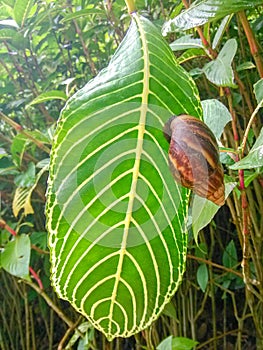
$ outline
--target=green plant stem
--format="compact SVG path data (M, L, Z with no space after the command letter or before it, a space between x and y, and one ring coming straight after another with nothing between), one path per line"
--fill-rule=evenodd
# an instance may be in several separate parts
M34 162L35 164L38 163L38 160L30 154L26 152L24 152L23 156L26 160ZM1 133L0 134L0 140L1 140L5 143L10 145L12 144L12 140L7 137Z
M94 77L97 73L97 70L94 63L92 59L88 48L84 40L83 36L82 31L77 22L74 18L72 21L74 25L75 29L76 32L80 40L81 45L83 49L84 55L86 62L90 68L91 73ZM68 0L67 3L69 6L70 11L73 13L72 11L72 7L71 0Z
M40 254L42 254L49 255L49 251L43 250L35 245L31 244L31 248L38 252Z
M57 349L59 350L63 350L65 348L64 345L71 332L75 330L73 329L76 329L80 323L80 322L82 318L82 316L80 316L77 321L73 324L73 326L68 328L62 339L61 339Z
M253 122L259 110L263 105L263 101L260 102L252 114L248 124L245 131L241 147L241 154L243 158L244 152L244 151L246 144L249 132Z
M187 258L195 260L213 267L218 268L227 272L235 275L241 278L242 280L242 274L237 271L234 270L230 268L228 268L222 265L220 265L209 260L199 257L189 254L187 254Z
M41 142L36 139L25 130L24 130L22 126L14 121L10 118L0 111L0 118L12 127L18 132L24 135L34 143L42 150L49 154L50 153L50 149Z
M202 29L199 27L195 27L202 42L202 43L204 46L208 51L212 58L215 59L217 56L217 52L214 50L213 50L203 33ZM188 9L189 7L189 2L188 4L187 0L182 0L182 2L185 8Z
M229 110L232 117L232 128L235 145L236 149L238 148L239 142L239 136L237 128L237 120L236 113L233 107L233 102L231 92L229 88L224 88L225 95L226 95L229 107Z
M68 69L66 70L70 72L70 75L68 75L74 77L74 71L71 60L67 60L64 54L64 52L59 42L59 40L55 29L55 24L53 19L50 13L50 10L46 3L45 5L45 9L48 15L50 26L51 29L52 27L52 34L54 37L61 56L63 60L65 65Z
M33 316L32 306L31 305L29 309L30 315L30 319L31 331L31 335L32 349L36 350L37 349L36 346L36 341L35 330L35 326Z
M89 51L87 47L83 38L82 32L76 20L73 20L73 23L75 27L76 32L78 35L82 46L86 61L90 68L91 72L91 73L94 77L97 73L97 71L94 63L92 59Z
M234 329L219 335L214 338L210 338L210 339L196 346L196 350L199 349L201 350L207 348L207 344L208 345L211 343L217 341L215 342L219 343L219 340L229 335L232 337L235 335L237 336L240 330L238 329ZM211 347L208 348L211 349Z
M24 291L23 292L24 305L25 321L26 325L25 329L26 337L25 335L26 341L26 349L30 349L30 327L29 312L28 297L25 286L23 286Z
M241 22L248 41L249 47L250 47L250 51L254 59L260 78L263 78L263 63L262 58L259 51L259 47L253 32L250 26L245 13L246 12L242 11L238 13L239 18Z
M64 322L71 328L73 328L75 324L61 311L49 297L45 292L34 283L30 281L26 280L23 280L24 283L28 285L33 289L45 300L49 307L51 307Z
M43 290L44 288L41 280L38 275L31 266L29 266L29 270L31 274L31 275L37 282L40 288L41 289Z
M124 28L120 28L120 23L118 23L118 22L113 11L113 7L112 9L113 4L113 0L107 0L105 4L105 10L107 14L108 20L114 29L115 36L114 34L115 40L117 45L119 45L124 36L123 29Z
M16 58L12 55L12 51L9 47L9 45L5 40L4 42L4 46L5 44L7 50L12 58L15 67L17 72L18 72L20 79L20 81L25 83L28 88L29 89L30 89L34 97L37 97L39 94L38 90L34 81L23 68L23 67ZM39 104L38 107L40 111L45 117L47 122L54 122L54 119L51 117L46 108L43 104ZM24 86L20 83L20 91L24 90ZM24 111L25 115L28 112Z
M136 12L136 10L135 1L133 0L125 0L126 5L128 9L128 13L131 14L135 12Z

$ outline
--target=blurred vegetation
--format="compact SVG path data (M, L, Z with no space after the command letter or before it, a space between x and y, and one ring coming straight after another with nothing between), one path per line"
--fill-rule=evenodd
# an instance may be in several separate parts
M129 25L130 19L123 0L27 1L1 0L0 5L0 140L1 239L1 254L8 250L14 236L19 236L23 244L23 256L10 266L2 261L0 285L0 344L2 349L154 349L169 335L191 338L199 342L195 349L263 349L263 243L263 184L262 169L231 170L228 166L234 162L228 155L221 156L227 173L238 185L209 226L199 233L199 248L192 238L189 242L187 269L182 285L160 318L148 329L128 339L119 339L110 343L65 302L58 299L50 286L49 273L49 256L44 214L48 159L57 118L66 100L76 91L105 67L124 36ZM218 99L226 105L232 116L232 121L225 129L222 139L223 146L238 152L248 123L258 103L252 86L263 76L262 65L263 14L262 5L234 14L226 25L218 45L212 48L210 44L220 28L221 19L187 31L195 37L207 41L207 52L175 51L179 61L192 75L199 89L201 99L213 98ZM208 80L201 70L208 61L214 60L228 38L236 38L238 46L233 65L236 88L219 87ZM138 0L136 4L139 11L154 22L160 29L164 23L190 4L186 1ZM248 153L260 133L262 118L262 109L255 117L248 134L243 156ZM186 34L179 30L166 35L166 40L170 43ZM30 270L17 272L19 266L26 265L29 260ZM241 266L241 262L246 265L246 270Z

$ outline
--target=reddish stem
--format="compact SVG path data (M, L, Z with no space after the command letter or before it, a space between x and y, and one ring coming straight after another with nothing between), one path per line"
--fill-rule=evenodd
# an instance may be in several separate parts
M41 280L39 276L38 275L31 266L29 266L29 270L32 276L36 281L38 284L40 289L43 290L44 288Z
M240 170L239 171L239 178L240 188L241 192L243 190L245 190L244 174L244 170L242 169Z
M1 220L0 221L0 228L5 229L12 235L15 236L17 235L16 231L15 231L8 225L7 225L5 221Z

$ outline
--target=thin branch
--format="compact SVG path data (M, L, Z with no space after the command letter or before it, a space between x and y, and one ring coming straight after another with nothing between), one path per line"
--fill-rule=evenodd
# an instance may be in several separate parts
M253 122L259 110L263 105L263 101L260 102L252 114L248 124L246 128L242 143L241 148L241 155L243 156L249 132Z
M220 265L216 263L212 262L209 260L199 257L189 254L187 254L187 258L189 258L198 261L202 263L204 263L213 267L215 267L225 271L229 273L231 273L241 278L242 280L242 273L241 273L230 268L228 268L222 265Z
M23 128L20 124L17 123L13 120L0 111L0 116L2 120L3 120L12 127L18 132L22 134L32 141L34 143L41 149L47 153L49 154L50 153L50 149L41 142L35 138L29 133L25 130Z
M250 51L254 59L260 77L263 78L263 63L261 55L260 56L259 46L257 42L254 34L247 19L246 15L244 11L242 11L238 13L239 18L241 22L249 45Z
M133 0L125 0L126 5L128 9L128 13L131 14L135 12L136 12L136 10L135 1Z
M66 332L60 342L57 349L59 350L63 350L65 348L64 345L71 332L75 330L78 326L81 320L82 320L82 316L80 316L77 321L73 324L73 326L68 328Z
M28 285L32 288L45 300L49 307L51 307L57 314L70 328L74 328L74 326L75 324L65 315L43 290L34 283L30 281L26 280L23 280L24 283Z

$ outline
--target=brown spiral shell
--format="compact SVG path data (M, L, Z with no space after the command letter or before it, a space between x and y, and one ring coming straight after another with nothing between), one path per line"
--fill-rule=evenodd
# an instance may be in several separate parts
M224 172L219 159L219 149L215 137L210 129L200 120L192 116L183 114L183 115L171 117L164 126L164 135L170 144L169 153L169 163L171 171L176 181L180 183L202 197L204 197L218 205L222 206L225 202Z

